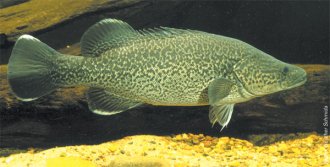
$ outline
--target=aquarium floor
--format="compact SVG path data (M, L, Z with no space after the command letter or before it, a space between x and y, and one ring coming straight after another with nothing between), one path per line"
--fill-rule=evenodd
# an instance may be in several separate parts
M222 137L218 138L209 136L189 134L180 134L173 136L159 136L145 135L131 136L97 145L87 145L58 147L40 151L30 149L29 152L13 154L6 157L0 157L0 166L4 167L8 166L12 167L17 166L45 166L49 167L54 166L156 166L160 166L164 167L169 166L179 167L190 166L203 166L207 167L218 166L312 166L326 166L326 161L329 155L327 145L328 138L319 135L311 134L306 137L285 141L280 141L269 145L261 146L256 146L245 140L226 137Z

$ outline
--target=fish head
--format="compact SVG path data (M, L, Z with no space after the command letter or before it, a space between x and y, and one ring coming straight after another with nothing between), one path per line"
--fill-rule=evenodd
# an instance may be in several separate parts
M273 93L284 90L290 89L299 86L303 84L307 81L307 76L305 70L297 66L285 63L267 54L260 51L260 52L256 54L252 54L241 60L234 66L234 72L237 78L242 84L246 91L250 93L253 96L260 96Z

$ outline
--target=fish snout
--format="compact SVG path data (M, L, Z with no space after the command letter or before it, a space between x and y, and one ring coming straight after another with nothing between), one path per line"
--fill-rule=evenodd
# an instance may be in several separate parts
M282 88L285 89L289 89L303 85L307 80L307 74L305 70L300 67L296 66L293 66L293 71L292 69L289 75L287 75L286 80L288 82L284 82L284 84L282 84Z

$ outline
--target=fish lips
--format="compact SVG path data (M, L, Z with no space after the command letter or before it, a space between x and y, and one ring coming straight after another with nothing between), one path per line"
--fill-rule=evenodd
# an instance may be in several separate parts
M285 90L297 87L302 85L306 83L307 79L307 75L305 72L303 76L300 76L298 77L288 84L282 84L281 87Z

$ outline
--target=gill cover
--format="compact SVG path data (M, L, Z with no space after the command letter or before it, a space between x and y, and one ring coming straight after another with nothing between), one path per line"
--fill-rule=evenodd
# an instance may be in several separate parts
M283 74L283 70L287 64L280 61L269 55L258 50L257 52L251 53L247 56L238 62L234 67L234 72L236 76L242 84L247 91L253 95L259 96L276 92L282 90L281 86L281 82L285 79Z

